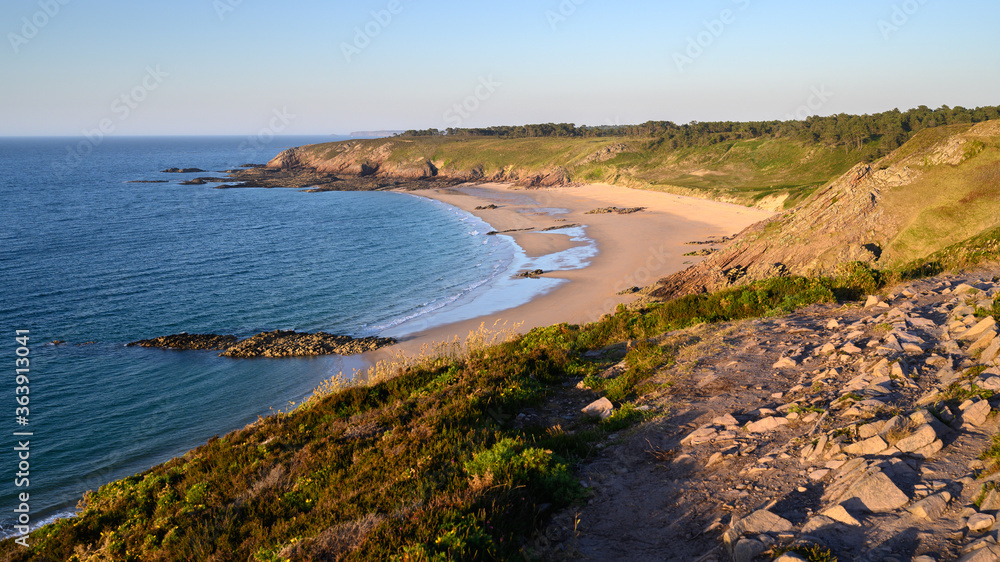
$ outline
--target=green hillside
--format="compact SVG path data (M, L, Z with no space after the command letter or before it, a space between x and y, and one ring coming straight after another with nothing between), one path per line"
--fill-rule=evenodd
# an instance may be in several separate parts
M752 205L770 197L772 206L790 207L821 185L842 174L864 157L860 151L787 139L760 139L731 141L705 146L672 149L660 138L610 137L585 138L557 137L502 139L487 137L458 137L436 136L349 141L308 146L301 149L314 162L332 158L347 146L351 147L355 161L389 165L394 169L424 162L432 162L441 177L480 177L504 181L547 172L557 168L565 170L571 182L606 183L636 188L660 190Z

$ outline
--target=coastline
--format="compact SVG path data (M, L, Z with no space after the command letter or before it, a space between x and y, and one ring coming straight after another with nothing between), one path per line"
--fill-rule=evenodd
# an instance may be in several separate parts
M456 186L404 192L451 205L477 217L490 225L503 236L510 236L531 262L576 248L585 251L588 245L596 246L596 253L584 267L546 272L541 279L560 281L555 286L525 303L497 312L480 314L472 318L420 330L397 337L399 343L367 355L373 362L399 352L415 356L426 345L463 337L483 325L487 327L520 325L518 331L561 323L579 324L595 321L621 304L633 302L638 296L616 294L628 288L646 286L705 258L683 255L698 248L685 243L712 237L730 236L774 214L768 211L660 192L633 189L603 184L525 190L505 184L464 184ZM643 211L630 214L586 214L593 209L612 207L646 207ZM514 283L538 283L540 279L513 279ZM582 229L584 237L576 236Z

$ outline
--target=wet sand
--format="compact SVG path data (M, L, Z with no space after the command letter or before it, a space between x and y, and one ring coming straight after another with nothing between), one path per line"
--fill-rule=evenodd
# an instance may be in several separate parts
M487 326L520 324L520 331L564 322L577 324L595 321L621 303L632 302L637 296L616 294L624 289L647 286L702 259L682 254L704 248L684 243L715 237L729 236L774 214L766 211L659 192L604 185L525 190L497 184L450 187L408 192L452 205L475 215L491 225L496 231L519 230L508 233L531 259L585 244L572 241L568 235L539 230L571 224L585 225L586 236L596 242L598 253L584 269L546 273L543 277L569 281L525 304L506 310L409 334L385 352L418 353L423 346L465 336L483 324ZM644 211L631 214L585 214L591 210L605 207L647 207ZM516 283L534 283L534 279L517 279ZM497 209L476 210L489 205L497 205ZM383 353L377 352L371 357L376 360Z

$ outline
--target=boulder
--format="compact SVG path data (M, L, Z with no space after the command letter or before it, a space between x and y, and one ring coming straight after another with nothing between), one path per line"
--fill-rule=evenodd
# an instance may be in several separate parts
M767 550L767 546L761 541L754 539L740 539L736 545L733 554L733 558L735 562L751 562L757 558L762 553Z
M985 348L980 357L981 363L988 364L1000 358L1000 337L993 339L991 344Z
M604 397L593 402L581 410L586 415L593 418L605 419L611 416L614 411L614 407L611 401Z
M725 414L725 415L714 418L712 423L715 425L725 427L735 427L739 426L738 420L730 414Z
M1000 546L993 544L988 544L983 547L968 553L959 558L957 562L995 562L1000 559Z
M991 515L982 513L977 513L970 517L967 523L967 527L970 531L978 533L985 532L991 529L996 522L995 517Z
M866 440L848 445L844 447L844 452L851 455L856 456L872 455L877 454L887 449L889 445L880 437L874 436Z
M861 523L854 517L841 505L837 505L826 510L821 513L822 515L840 523L850 526L861 526Z
M987 317L960 335L958 339L965 341L974 342L978 340L991 330L995 334L997 327L996 321L991 317Z
M937 438L937 434L933 427L929 424L923 424L911 435L898 441L894 446L904 453L910 453L927 446L933 443Z
M930 496L916 503L907 510L916 517L933 521L942 515L948 504L951 500L951 495L947 492L943 492Z
M798 363L794 359L787 357L783 357L774 363L772 367L776 369L784 369L797 367Z
M944 446L942 439L938 439L930 444L917 450L912 452L910 455L921 458L928 458L933 456L942 450Z
M986 494L980 504L980 509L985 512L988 511L994 511L992 512L1000 511L1000 492L996 489L991 489Z
M967 353L968 355L973 356L980 355L998 339L995 332L991 330L985 333L968 348Z
M975 426L981 426L986 423L988 417L991 413L992 409L988 401L984 400L980 400L963 410L963 422L970 423Z

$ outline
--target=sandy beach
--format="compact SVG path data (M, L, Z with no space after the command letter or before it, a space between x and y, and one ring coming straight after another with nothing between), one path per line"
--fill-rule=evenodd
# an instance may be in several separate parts
M585 244L571 240L566 234L542 230L566 225L582 225L599 252L584 269L547 272L543 277L569 281L525 304L496 313L420 331L400 339L400 343L386 351L416 353L425 345L463 337L483 324L487 326L521 324L521 331L563 322L576 324L594 321L621 304L637 299L634 295L617 295L624 289L647 286L702 259L683 254L705 247L688 245L687 242L731 235L773 214L766 211L665 193L605 185L594 185L527 190L499 184L487 184L423 190L409 193L437 200L469 212L487 222L497 231L513 237L529 258L536 258ZM606 207L645 207L645 211L629 214L586 214L592 210ZM517 283L534 283L533 279L518 279ZM476 209L493 205L497 209Z

